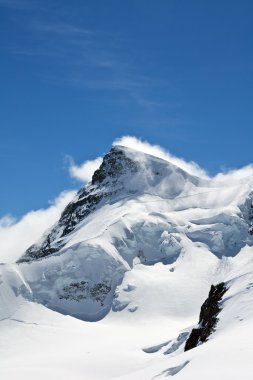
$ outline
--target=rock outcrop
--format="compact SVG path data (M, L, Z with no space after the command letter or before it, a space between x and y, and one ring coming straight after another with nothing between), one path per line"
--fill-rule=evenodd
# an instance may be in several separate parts
M188 338L185 345L185 351L187 351L199 345L199 344L207 341L209 337L214 331L216 325L218 321L218 315L221 309L220 301L221 301L223 296L227 290L225 285L223 282L216 285L212 285L207 299L203 304L200 312L198 328L194 328Z

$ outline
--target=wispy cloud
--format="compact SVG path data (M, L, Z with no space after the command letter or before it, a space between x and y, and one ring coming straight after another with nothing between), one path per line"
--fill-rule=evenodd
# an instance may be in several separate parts
M61 36L71 36L75 37L79 36L92 36L94 33L94 31L66 23L56 23L52 24L46 23L33 23L29 26L35 31L45 33L57 34Z
M151 109L155 107L162 107L162 103L153 98L151 91L161 85L155 78L150 78L142 76L124 51L124 40L117 36L97 30L92 30L77 23L72 23L59 21L49 22L47 18L44 20L34 18L33 21L28 23L25 27L29 34L29 44L21 46L12 47L12 53L30 59L40 59L44 57L47 61L51 59L51 67L60 65L61 69L61 75L56 73L52 74L52 69L47 78L44 72L43 77L54 83L98 91L120 92L125 97L141 107Z

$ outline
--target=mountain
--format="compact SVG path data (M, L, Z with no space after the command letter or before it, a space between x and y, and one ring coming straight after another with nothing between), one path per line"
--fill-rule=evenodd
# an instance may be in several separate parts
M79 190L72 202L67 205L58 222L25 252L16 263L0 265L0 311L3 345L6 350L0 372L4 379L20 379L19 370L22 361L22 377L34 379L34 372L43 362L47 364L40 377L75 379L147 379L174 376L179 379L217 379L214 369L220 363L223 372L217 377L229 380L250 379L252 367L249 356L253 344L249 332L252 328L253 266L253 206L253 181L252 177L234 178L199 178L165 160L122 146L114 146L104 157L101 166L94 174L90 183ZM22 350L23 340L27 343L27 352ZM7 365L11 353L12 369ZM240 350L246 350L246 354L240 355Z

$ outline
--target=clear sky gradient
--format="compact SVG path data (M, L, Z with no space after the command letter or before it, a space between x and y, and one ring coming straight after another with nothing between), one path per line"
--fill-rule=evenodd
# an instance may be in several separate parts
M253 162L252 146L253 130L253 0L121 0L0 0L0 84L0 154L1 190L0 217L8 213L20 216L29 210L43 207L61 191L80 186L69 177L65 156L71 155L77 163L103 155L110 147L114 139L125 135L132 135L163 146L173 154L196 162L213 175L222 168L235 168Z

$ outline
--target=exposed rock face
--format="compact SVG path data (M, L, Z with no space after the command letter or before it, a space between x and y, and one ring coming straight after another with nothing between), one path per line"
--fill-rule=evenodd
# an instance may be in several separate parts
M59 298L59 299L72 300L79 302L80 301L84 299L90 298L96 300L94 301L100 302L101 306L104 306L104 301L107 295L111 290L111 286L107 283L106 282L102 283L98 283L90 287L88 281L81 281L79 282L73 282L68 285L65 285L62 290L62 292L58 294Z
M94 172L92 179L92 185L96 185L100 184L104 182L107 184L112 178L116 179L122 175L127 171L133 174L137 172L139 167L137 163L126 156L124 152L117 147L115 147L110 150L110 152L104 156L103 161L99 169Z
M192 330L190 335L186 342L185 347L185 351L189 350L195 347L200 343L207 341L209 337L213 332L218 321L218 315L221 309L220 302L227 289L223 282L216 285L217 286L212 285L207 299L203 304L201 308L199 319L199 327Z
M102 163L99 169L95 171L90 184L80 189L75 199L66 206L58 222L39 244L35 244L28 248L23 257L17 262L26 262L42 258L50 255L58 251L62 248L61 238L72 232L77 224L85 218L91 213L96 210L97 205L101 203L104 200L120 192L123 188L120 177L127 173L131 175L137 172L139 167L137 163L129 158L119 147L113 147L108 154L105 155Z

